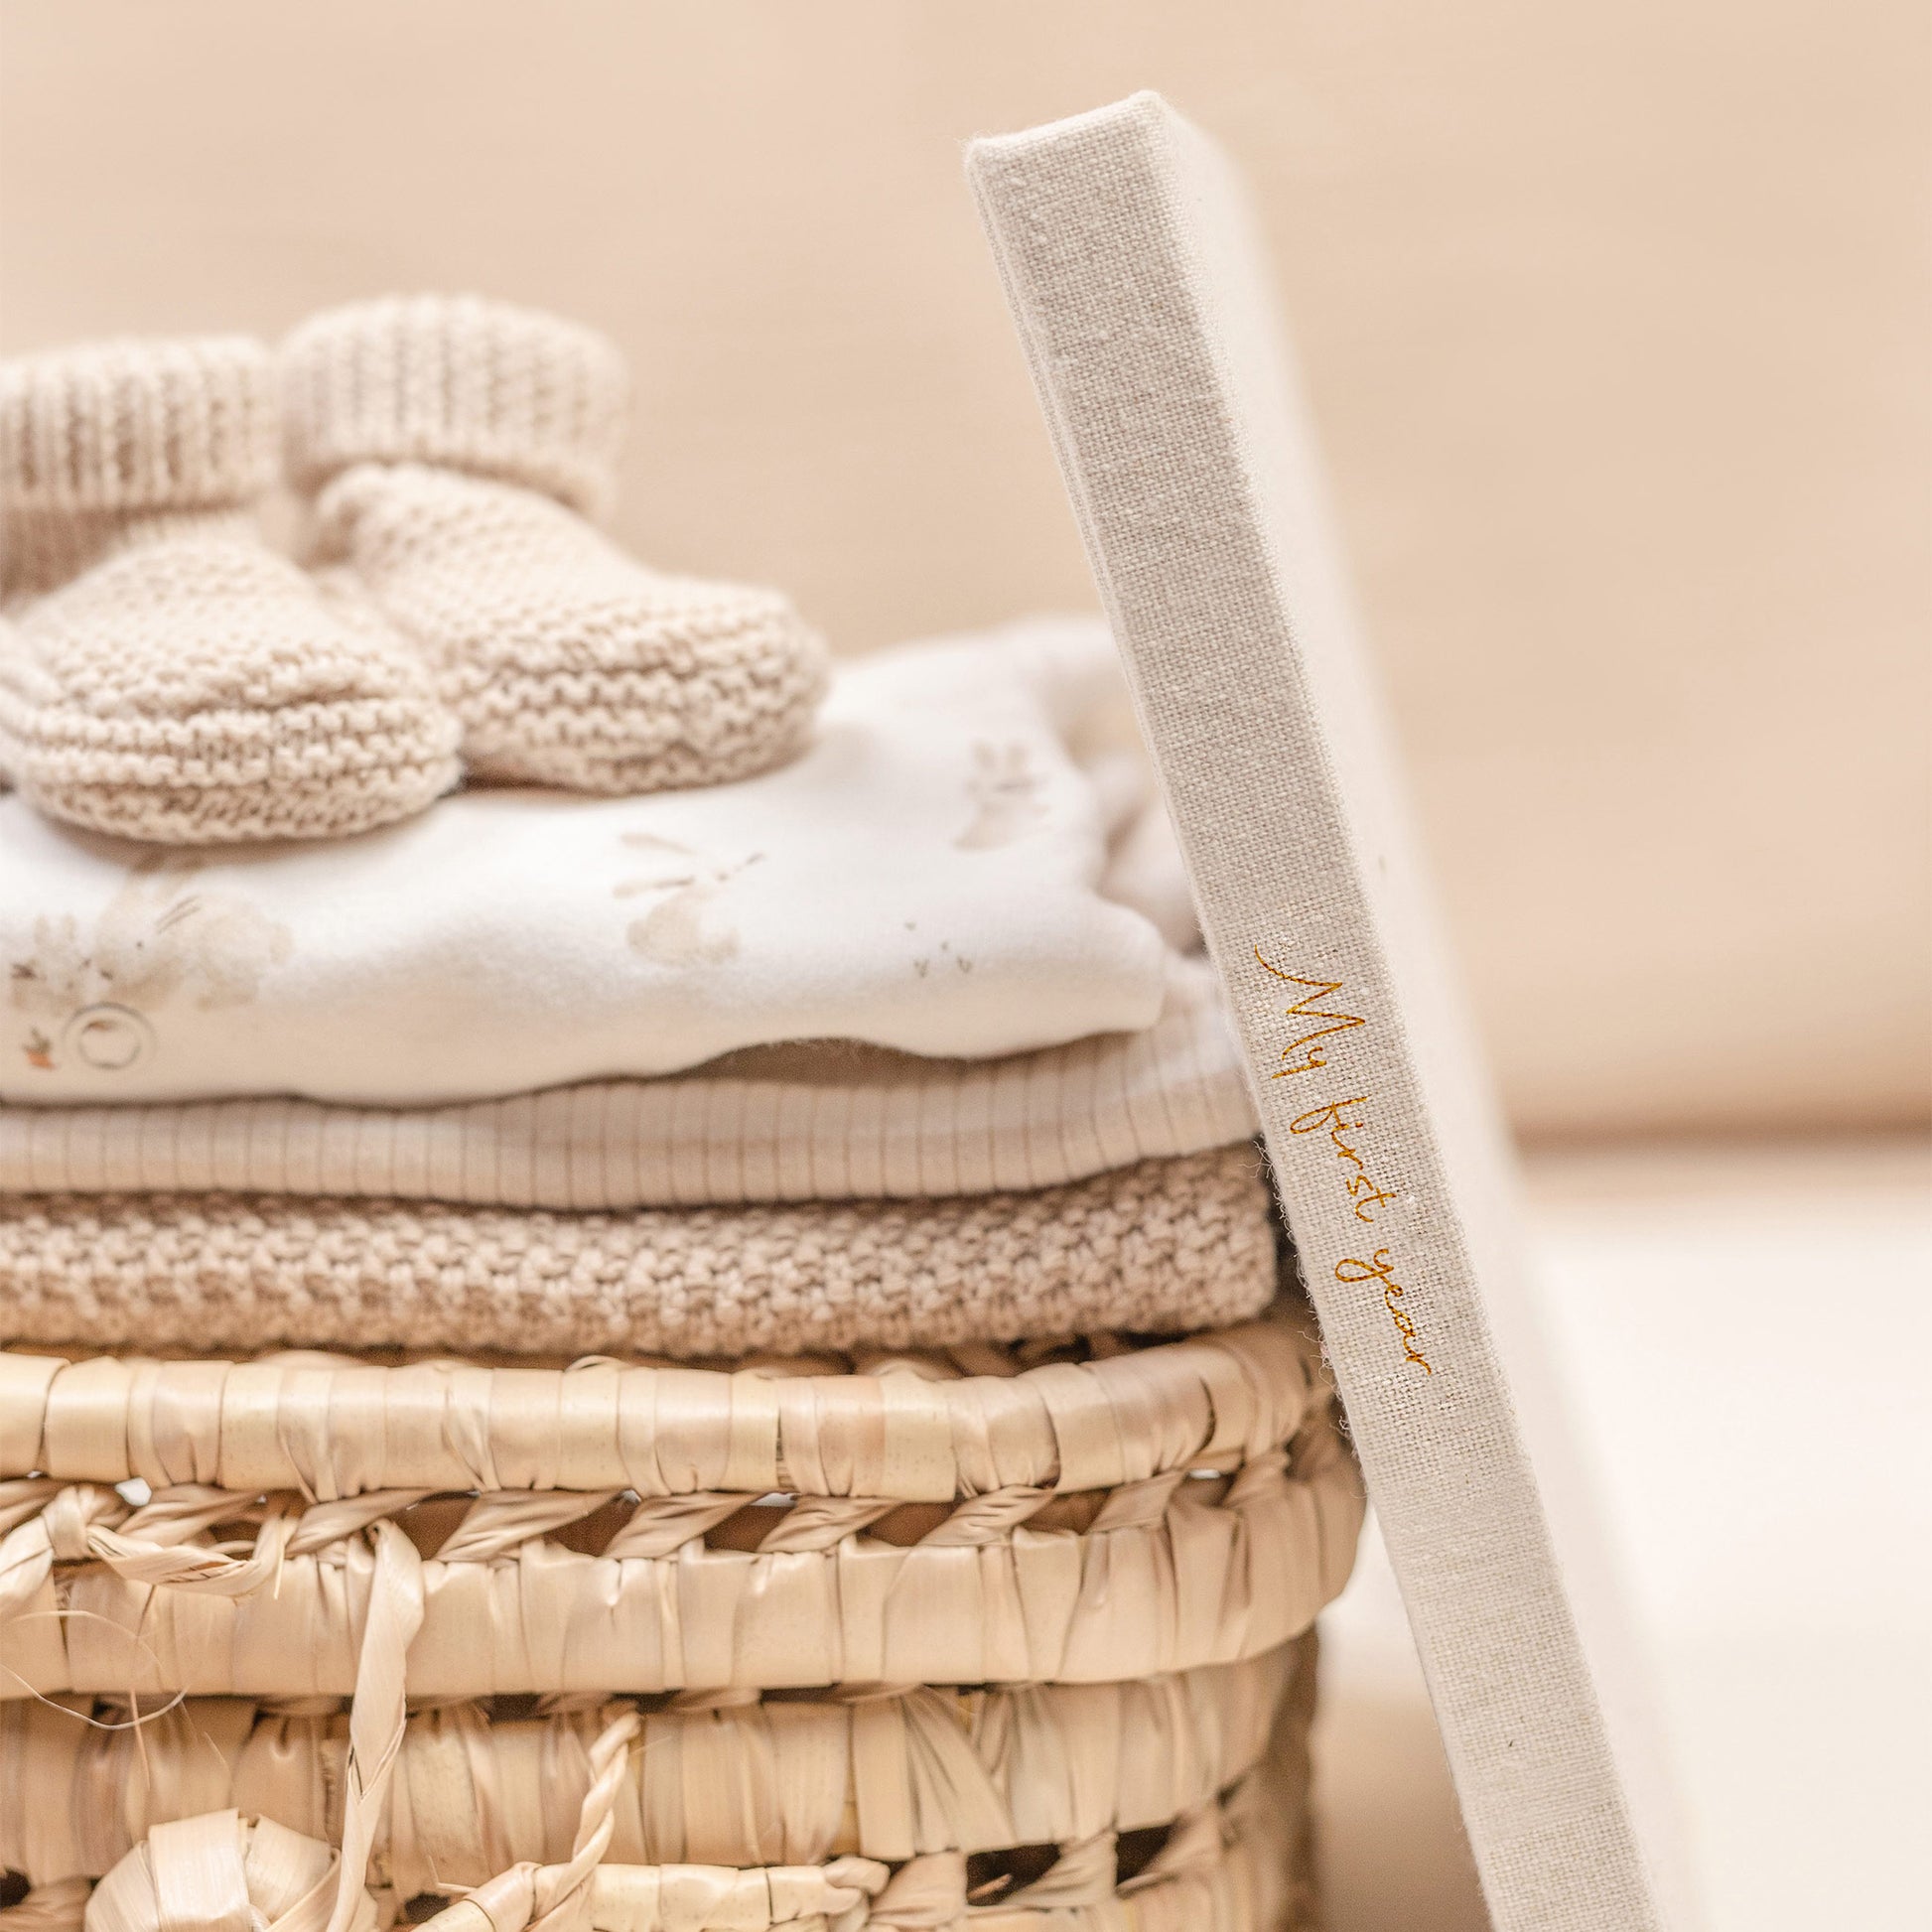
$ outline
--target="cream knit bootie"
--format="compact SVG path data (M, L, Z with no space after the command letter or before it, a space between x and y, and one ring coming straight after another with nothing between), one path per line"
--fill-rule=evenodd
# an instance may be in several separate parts
M619 794L742 778L784 761L804 746L825 680L824 648L777 593L660 575L631 560L591 525L612 498L626 377L615 347L590 330L478 298L425 298L374 301L313 318L285 345L285 403L291 476L299 487L318 492L317 565L345 565L371 600L426 655L445 700L464 722L466 761L480 777Z
M0 363L0 589L9 622L0 634L0 771L45 812L95 830L181 845L350 833L415 813L458 780L457 728L410 648L366 614L335 610L304 572L266 546L249 508L277 475L275 375L267 348L243 339L107 344Z

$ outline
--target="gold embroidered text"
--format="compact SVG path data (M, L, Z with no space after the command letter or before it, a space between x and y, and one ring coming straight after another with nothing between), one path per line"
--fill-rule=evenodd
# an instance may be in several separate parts
M1365 1109L1368 1097L1358 1096L1307 1111L1290 1123L1290 1131L1298 1136L1326 1130L1336 1159L1346 1170L1342 1181L1354 1204L1355 1219L1372 1226L1375 1206L1396 1202L1399 1196L1374 1182L1359 1152L1344 1136L1364 1129L1366 1118L1348 1118L1350 1110Z
M1395 1326L1404 1339L1405 1360L1421 1367L1425 1373L1433 1375L1433 1368L1417 1345L1417 1330L1412 1318L1399 1304L1406 1292L1393 1276L1394 1264L1387 1249L1376 1249L1372 1261L1347 1256L1335 1264L1334 1274L1337 1281L1348 1284L1379 1283L1385 1305Z
M1342 984L1317 981L1285 972L1269 963L1256 945L1255 957L1265 970L1283 981L1311 990L1283 1011L1292 1020L1312 1020L1326 1023L1313 1031L1302 1035L1283 1048L1280 1057L1284 1062L1295 1060L1294 1064L1283 1064L1271 1074L1272 1079L1324 1068L1328 1063L1318 1042L1322 1039L1366 1025L1362 1017L1324 1011L1315 1002L1326 1000L1342 990Z
M1376 1226L1380 1209L1400 1207L1405 1200L1400 1181L1386 1172L1377 1158L1372 1170L1371 1093L1364 1092L1309 1107L1287 1122L1291 1136L1325 1138L1337 1167L1354 1220L1366 1226ZM1329 1066L1325 1042L1366 1026L1365 1018L1346 1012L1337 996L1344 994L1344 983L1291 973L1268 961L1257 944L1253 950L1257 963L1276 980L1303 990L1283 1011L1294 1032L1271 1078L1318 1072ZM1376 1247L1369 1259L1347 1254L1332 1267L1337 1284L1377 1289L1403 1348L1403 1362L1434 1375L1390 1247Z

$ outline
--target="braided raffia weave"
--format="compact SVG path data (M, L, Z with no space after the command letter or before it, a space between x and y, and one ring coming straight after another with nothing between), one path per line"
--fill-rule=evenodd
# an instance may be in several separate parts
M1276 1709L1312 1667L1311 1634L1245 1663L1098 1687L871 1691L843 1697L604 1700L532 1717L496 1716L486 1701L440 1705L411 1713L372 1847L369 1881L407 1897L448 1885L480 1885L509 1863L566 1861L592 1784L597 1737L631 1708L642 1720L613 1800L612 1860L633 1863L803 1864L850 1855L891 1862L951 1850L974 1854L1160 1830L1212 1802L1262 1760ZM340 1837L348 1731L346 1709L196 1698L144 1717L125 1700L0 1706L0 1864L36 1881L102 1873L159 1823L229 1805L324 1841Z
M447 1912L447 1932L579 1928L943 1927L1276 1927L1296 1905L1287 1867L1303 1807L1258 1804L1260 1734L1278 1704L1305 1733L1310 1673L1292 1649L1347 1578L1363 1503L1312 1338L1282 1313L1173 1344L1117 1337L699 1367L593 1360L555 1368L289 1354L245 1363L0 1354L0 1815L42 1814L14 1859L46 1882L24 1902L28 1932L81 1909L71 1878L113 1867L89 1912L92 1932L288 1923L289 1932L351 1932L371 1911L386 1925L417 1888L477 1886ZM197 1871L260 1843L256 1816L341 1849L340 1863L278 1917L231 1878L227 1914L190 1911L161 1869L195 1825ZM475 1702L533 1694L566 1700L531 1717ZM94 1717L95 1697L140 1701L129 1719Z
M1314 1341L1295 1321L1274 1315L1182 1341L1143 1346L1116 1336L918 1352L757 1359L726 1368L589 1359L564 1367L495 1367L438 1358L389 1367L343 1355L283 1352L248 1361L177 1360L14 1350L0 1352L0 1479L38 1476L89 1483L205 1484L236 1492L294 1491L326 1502L383 1491L627 1490L644 1499L722 1492L951 1502L1015 1488L1088 1492L1205 1467L1228 1472L1286 1443L1332 1400Z
M1308 1879L1293 1862L1298 1833L1275 1781L1256 1774L1219 1802L1175 1823L1152 1859L1129 1869L1112 1835L1048 1850L1053 1862L1039 1877L1017 1883L1003 1873L976 1886L971 1863L961 1855L937 1854L894 1866L854 1857L816 1865L740 1868L691 1864L633 1865L579 1856L561 1864L513 1866L434 1916L441 1932L1311 1932ZM287 1903L255 1874L265 1862L255 1848L276 1828L225 1812L162 1827L91 1892L83 1879L61 1880L0 1917L13 1932L177 1932L229 1925L269 1932L326 1932L325 1894L315 1889ZM345 1932L364 1932L408 1922L395 1894L363 1891L344 1915ZM305 1839L306 1862L281 1857L303 1877L329 1849Z
M805 1932L935 1932L968 1926L990 1932L1303 1932L1312 1924L1307 1824L1308 1734L1312 1708L1311 1658L1302 1647L1267 1755L1216 1793L1149 1829L1118 1831L1113 1826L976 1857L958 1849L914 1854L894 1863L848 1854L822 1862L743 1867L688 1863L633 1863L623 1855L635 1778L627 1767L643 1739L644 1721L634 1709L615 1709L584 1752L583 1795L556 1835L568 1848L553 1860L517 1859L473 1888L445 1874L436 1889L460 1898L436 1914L443 1932L521 1932L529 1926L588 1932L759 1932L782 1926ZM159 1932L230 1925L270 1932L367 1932L421 1916L434 1899L402 1890L402 1872L376 1870L372 1890L345 1880L345 1863L322 1841L267 1820L220 1809L157 1824L112 1865L89 1899L88 1873L70 1874L38 1887L6 1920L10 1932Z
M133 1508L113 1488L35 1477L0 1485L0 1517L17 1525L0 1548L0 1693L349 1694L367 1681L372 1631L379 1629L416 1696L1037 1681L1093 1683L1250 1657L1300 1633L1345 1581L1361 1514L1359 1479L1324 1411L1311 1417L1290 1446L1265 1449L1228 1473L1175 1471L1093 1491L1011 1487L945 1504L899 1504L888 1495L765 1497L731 1490L635 1500L599 1491L500 1491L443 1502L386 1490L326 1504L195 1484L176 1485Z

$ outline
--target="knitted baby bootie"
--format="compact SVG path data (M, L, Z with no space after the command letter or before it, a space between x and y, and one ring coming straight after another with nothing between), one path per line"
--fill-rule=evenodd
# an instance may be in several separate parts
M471 297L376 300L320 316L299 329L285 346L287 453L295 485L317 494L317 565L350 574L382 614L415 641L465 728L464 755L475 775L619 794L731 780L779 764L803 747L826 678L823 646L778 594L662 575L628 558L590 523L612 497L626 377L616 348L597 334L545 316Z
M266 546L249 508L277 474L274 364L266 348L243 339L111 343L0 363L0 594L9 621L0 638L0 772L47 813L98 831L182 845L354 832L415 813L458 779L457 729L411 649L363 612L337 612L302 570Z

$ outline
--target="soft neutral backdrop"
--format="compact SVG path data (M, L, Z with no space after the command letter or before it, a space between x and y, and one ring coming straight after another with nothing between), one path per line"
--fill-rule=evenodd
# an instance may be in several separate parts
M845 650L1043 605L1091 603L1083 562L959 173L958 142L1156 85L1225 139L1257 182L1329 453L1359 582L1466 968L1516 1121L1531 1135L1900 1123L1925 1112L1929 1018L1928 597L1932 597L1925 11L1912 0L1631 0L1621 6L1139 0L820 0L819 5L497 0L0 0L0 352L122 331L283 330L314 306L377 290L469 287L556 307L611 331L635 358L638 394L621 529L653 559L783 582Z

